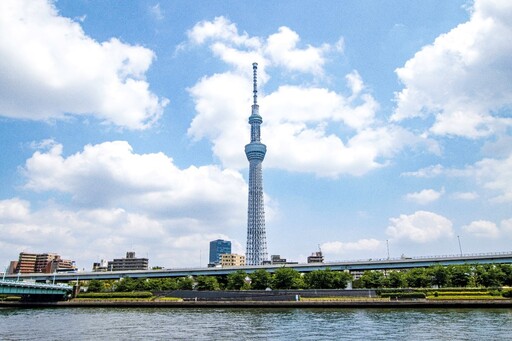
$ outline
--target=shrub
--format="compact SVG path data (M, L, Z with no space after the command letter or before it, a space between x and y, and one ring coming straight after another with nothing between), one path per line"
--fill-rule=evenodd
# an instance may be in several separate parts
M380 294L380 297L384 298L397 299L422 299L426 298L426 297L425 293L421 292L386 292Z
M508 298L512 298L512 290L507 290L503 292L502 295L503 297Z
M122 298L149 298L153 296L154 295L150 292L104 292L100 293L82 293L77 296L79 298L91 298L99 299Z

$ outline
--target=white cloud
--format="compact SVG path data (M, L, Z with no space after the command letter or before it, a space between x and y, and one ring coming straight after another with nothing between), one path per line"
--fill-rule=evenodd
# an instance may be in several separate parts
M406 176L422 178L428 178L435 177L444 173L445 170L443 166L439 164L431 166L424 168L423 168L417 171L407 172L405 172L400 175L405 176Z
M408 176L426 178L444 175L452 177L465 177L473 179L478 184L489 191L493 195L492 200L496 203L506 203L512 201L512 153L503 158L485 158L473 164L461 169L451 168L446 168L441 165L437 165L421 169L414 172L408 172L402 173L402 176ZM479 197L475 192L465 192L463 193L457 193L452 196L455 198L465 200L472 200Z
M190 228L189 222L176 219L154 219L144 214L129 212L119 208L108 208L70 210L52 205L47 205L37 210L32 209L27 201L16 199L0 200L0 231L4 237L1 242L0 259L7 260L17 259L20 251L37 252L56 252L65 258L75 260L80 269L90 270L93 261L123 257L126 251L136 251L138 256L143 257L148 256L152 265L175 267L200 266L201 250L203 255L201 266L205 266L207 259L208 241L219 238L231 240L240 250L240 242L226 234L216 233L211 230L204 230L200 233ZM19 211L16 215L7 213Z
M318 75L322 73L323 66L325 62L324 52L330 48L327 44L321 48L310 46L304 49L298 49L297 45L301 39L298 34L287 27L280 27L277 33L270 35L267 39L265 53L269 58L273 64L291 70L314 74Z
M444 193L444 187L441 191L437 191L432 189L425 189L421 191L412 193L408 193L405 197L407 200L415 202L421 205L425 205L435 201L439 199Z
M501 159L493 159L487 158L477 162L472 166L467 169L473 176L475 176L478 182L491 191L501 193L493 199L495 201L501 203L512 201L512 153L507 158Z
M387 228L386 232L390 237L398 239L406 239L418 243L424 243L434 241L447 236L452 236L453 234L452 224L450 220L440 215L426 211L418 211L410 215L401 215L397 218L390 218L391 225Z
M228 42L237 45L258 46L257 39L251 39L246 32L239 34L236 25L224 17L221 16L216 18L212 21L202 21L196 24L192 29L187 32L187 35L190 41L195 44L202 44L209 40L218 40Z
M5 222L8 221L23 221L27 217L29 210L30 205L28 201L22 200L18 198L14 198L12 199L4 200L0 201L0 220Z
M419 137L396 125L382 125L374 118L379 106L367 88L356 70L346 75L348 94L344 95L320 86L304 86L283 84L274 91L266 94L261 85L266 83L270 77L264 70L270 66L275 66L303 74L318 74L322 72L318 67L324 64L323 54L318 51L328 52L327 44L314 49L310 46L302 51L297 47L300 37L288 28L281 27L278 32L266 40L259 37L250 37L247 33L239 34L237 26L221 16L212 22L199 22L189 33L190 42L194 45L208 44L214 54L234 68L230 71L201 78L189 91L195 102L196 114L188 131L189 136L197 140L205 138L211 141L214 154L227 167L242 168L248 165L240 142L249 140L249 126L247 122L252 97L251 63L256 60L260 66L257 73L263 68L258 99L263 119L262 140L268 147L265 163L265 167L274 167L292 171L310 172L320 176L335 178L343 174L362 175L373 169L385 166L389 160L406 146L426 145L430 151L436 152L436 146L427 138ZM296 60L297 66L286 59L297 54L301 56L316 56ZM275 47L274 40L287 40L279 49Z
M163 20L164 18L164 16L162 10L160 6L160 3L155 4L157 5L150 6L149 11L152 16L157 20Z
M339 255L346 254L350 253L354 251L373 251L377 249L381 246L381 241L374 239L362 239L355 242L342 242L338 241L322 243L321 247L322 251L328 254L332 254Z
M85 207L122 208L171 219L183 219L190 218L206 228L214 226L229 228L243 224L246 210L244 203L246 198L247 186L240 173L228 169L222 170L215 166L189 167L183 170L176 167L171 159L162 153L146 154L136 154L126 141L115 141L94 145L86 145L82 151L66 157L62 155L63 147L59 144L55 144L43 151L37 151L27 160L23 170L26 180L25 188L40 192L55 191L70 194L75 204Z
M512 105L512 62L510 58L512 47L509 38L512 34L512 2L498 0L490 1L476 0L469 21L459 25L446 34L441 35L430 45L424 47L395 72L406 87L396 95L397 107L392 119L397 121L414 117L426 117L431 115L435 117L435 123L429 128L432 133L440 135L454 135L472 138L476 138L493 134L512 124L512 120L501 113Z
M264 165L294 171L311 172L321 176L335 177L344 174L360 175L385 164L381 159L389 158L403 149L404 145L422 144L427 142L398 126L373 126L373 118L378 106L370 95L363 93L355 99L349 98L323 88L309 88L293 86L281 86L274 92L266 96L260 95L259 101L264 122L262 128L262 141L269 147ZM187 133L196 140L206 138L212 141L214 153L226 167L245 168L247 164L241 143L249 140L249 126L247 121L250 111L251 79L233 72L228 72L203 78L189 90L196 104L196 114ZM339 126L346 126L354 132L344 142L338 134L329 132L339 130ZM352 86L362 93L363 85L355 85L358 75L352 73ZM363 101L355 105L355 101Z
M501 221L501 230L504 236L505 236L512 239L512 218L504 220Z
M477 220L479 221L474 221L469 224L462 227L462 230L466 232L474 235L478 237L495 238L499 236L500 232L498 228L495 223L489 221L481 220Z
M457 193L453 193L452 197L459 200L475 200L479 198L479 196L477 193L473 192L455 192Z
M189 41L192 45L208 44L213 53L225 62L238 68L241 73L245 67L253 62L259 62L262 81L266 79L265 69L267 65L281 67L289 71L296 71L321 76L323 72L323 66L326 61L326 54L332 50L339 50L342 46L342 38L333 46L327 44L317 47L309 45L304 48L299 48L300 38L296 32L287 27L280 27L277 33L272 34L266 38L250 37L247 32L239 33L236 24L221 16L211 21L202 21L196 24L187 34Z
M0 2L0 73L3 75L0 80L0 115L7 117L38 120L60 119L68 115L91 115L102 121L131 129L143 129L152 125L161 115L168 102L164 97L160 99L149 90L149 85L145 78L145 74L154 59L154 53L147 48L125 44L115 38L100 43L86 35L79 23L67 18L60 16L52 3L44 0L35 0L25 1L8 0Z

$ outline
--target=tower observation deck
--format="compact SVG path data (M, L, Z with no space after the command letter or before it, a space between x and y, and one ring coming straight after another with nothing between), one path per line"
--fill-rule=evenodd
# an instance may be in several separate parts
M248 121L251 127L251 142L245 146L245 153L249 162L249 182L248 205L247 241L246 252L246 265L261 265L263 261L268 260L266 240L264 203L263 194L262 163L266 153L266 146L260 142L260 127L262 123L262 118L259 114L259 106L257 103L257 63L253 63L253 97L252 112Z

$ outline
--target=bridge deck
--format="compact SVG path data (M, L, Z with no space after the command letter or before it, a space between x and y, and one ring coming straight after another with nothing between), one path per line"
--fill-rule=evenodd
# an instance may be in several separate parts
M71 286L59 284L47 284L37 283L18 281L0 280L0 294L15 295L64 295L73 290Z
M284 266L295 269L301 272L308 272L323 269L358 271L371 270L382 270L401 269L439 265L484 264L497 264L501 263L512 264L512 252L495 253L423 257L388 259L375 259L308 264L265 265L222 268L197 268L175 269L150 270L103 272L88 272L45 274L31 274L9 275L5 278L14 279L18 277L38 281L50 281L54 279L57 281L73 281L97 279L117 279L125 277L140 278L154 278L177 277L207 275L226 275L239 270L251 273L259 269L263 269L269 272L274 272L275 270Z

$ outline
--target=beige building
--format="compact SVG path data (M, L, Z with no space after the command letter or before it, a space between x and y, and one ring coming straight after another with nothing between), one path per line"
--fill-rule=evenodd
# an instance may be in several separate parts
M232 254L222 254L221 257L221 265L222 267L243 266L246 264L246 260L244 255Z
M72 271L76 270L75 262L70 260L65 260L60 257L60 255L53 253L47 253L41 254L22 252L20 252L18 261L12 261L9 268L9 273L13 274L16 273L50 273L64 271Z

